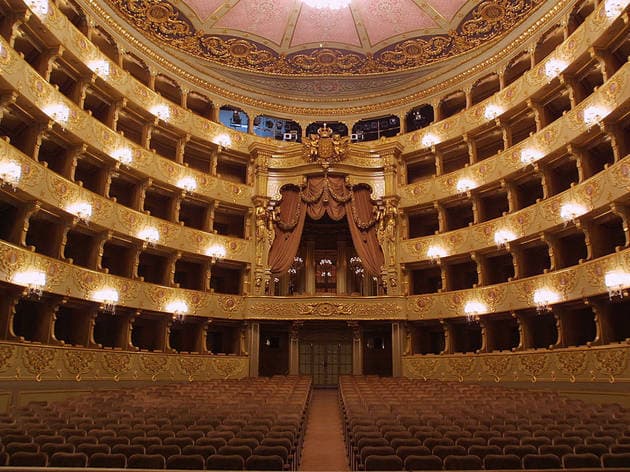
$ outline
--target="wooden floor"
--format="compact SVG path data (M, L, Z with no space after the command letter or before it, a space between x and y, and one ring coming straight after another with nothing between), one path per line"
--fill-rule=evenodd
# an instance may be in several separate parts
M349 470L346 457L338 399L338 393L336 389L315 389L313 392L303 449L303 455L300 470L305 471L345 471Z

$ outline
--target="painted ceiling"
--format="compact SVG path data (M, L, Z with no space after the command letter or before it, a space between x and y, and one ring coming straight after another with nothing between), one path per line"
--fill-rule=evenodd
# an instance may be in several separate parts
M544 0L353 0L349 7L336 11L316 9L296 0L106 0L123 18L150 39L163 46L228 69L286 76L352 76L417 70L431 64L436 64L480 48L512 31L536 10Z

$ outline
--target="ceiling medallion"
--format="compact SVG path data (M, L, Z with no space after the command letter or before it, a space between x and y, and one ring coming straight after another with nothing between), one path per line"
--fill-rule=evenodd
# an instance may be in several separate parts
M339 10L346 8L350 5L350 0L301 0L310 7L318 9Z

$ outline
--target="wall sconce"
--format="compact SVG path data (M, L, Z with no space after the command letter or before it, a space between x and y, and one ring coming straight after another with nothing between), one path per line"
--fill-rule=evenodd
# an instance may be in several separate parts
M13 161L2 161L0 164L0 187L7 185L14 190L19 182L21 175L21 166L17 163Z
M619 270L616 270L605 273L605 282L609 295L609 300L614 301L621 300L625 296L624 289L630 287L630 273Z
M133 158L133 153L131 149L127 147L121 147L123 148L118 148L112 151L111 156L116 160L122 164L128 165L132 162Z
M556 292L548 288L542 288L535 291L533 295L533 300L536 307L538 313L547 312L551 310L551 305L560 302L560 295Z
M227 148L231 146L232 142L231 137L227 134L223 133L216 136L214 137L212 141L216 144L222 147Z
M15 273L12 278L13 283L20 285L25 287L24 295L29 297L40 298L43 293L43 289L46 284L46 273L42 271L34 269L28 269L30 270Z
M427 133L422 137L421 142L424 147L430 147L435 145L439 143L440 142L440 138L436 135L433 133Z
M440 246L435 246L433 245L428 248L427 253L427 257L434 263L440 264L442 258L446 257L447 253L445 249Z
M181 178L180 178L178 182L177 181L177 186L181 188L187 193L193 193L197 188L197 183L194 177L190 176L185 176Z
M545 74L550 81L560 74L568 66L568 62L558 59L553 58L548 60L545 64L544 68L545 70Z
M292 264L288 270L288 272L291 276L295 276L299 270L300 270L303 265L303 258L299 256L295 256Z
M70 115L70 110L65 104L61 103L57 103L53 104L50 104L44 107L43 110L45 114L58 123L63 126L67 125Z
M83 201L79 201L69 205L66 207L66 211L74 215L81 221L87 224L92 215L92 205L88 203Z
M112 288L106 287L93 292L93 299L101 304L100 308L103 311L110 314L115 314L115 307L119 300L119 295L117 291Z
M354 256L350 258L349 263L350 269L355 276L359 277L363 277L364 275L364 269L361 258L358 256Z
M600 123L604 117L608 115L608 110L600 106L592 105L585 108L583 112L583 121L589 128L595 125Z
M503 113L503 109L497 105L493 104L488 104L490 105L487 105L484 111L484 117L488 120L492 120L496 118Z
M219 244L215 244L211 246L206 250L206 254L211 260L211 264L215 264L218 261L226 257L226 250L224 246Z
M466 316L466 320L469 322L473 322L479 315L488 311L487 307L484 303L474 300L466 303L464 307L464 312Z
M459 193L463 194L468 192L473 189L477 186L477 183L473 180L469 178L465 177L459 179L456 185L456 189Z
M495 243L498 247L502 247L507 248L510 242L516 239L516 235L510 230L504 229L495 231L494 238Z
M144 241L147 245L153 246L159 242L160 237L158 229L151 226L149 226L144 228L138 232L138 238Z
M88 68L94 72L94 73L103 78L107 78L110 73L110 66L109 62L103 59L96 59L87 63Z
M583 214L587 213L588 209L584 206L580 204L571 202L561 205L560 214L561 218L565 221L565 225L568 221L572 221L575 223L577 218Z
M29 8L38 16L44 17L48 14L50 10L49 5L47 0L28 0L26 3Z
M167 122L170 118L171 114L169 106L164 104L157 104L150 108L150 113L162 120Z
M176 299L168 303L165 308L167 312L171 312L174 321L182 322L187 314L188 314L189 308L186 302L180 299Z
M611 19L615 18L619 15L625 10L628 5L628 0L607 0L604 7L606 16Z
M545 155L540 150L533 148L526 148L521 150L520 157L521 162L526 165L531 164L541 159Z

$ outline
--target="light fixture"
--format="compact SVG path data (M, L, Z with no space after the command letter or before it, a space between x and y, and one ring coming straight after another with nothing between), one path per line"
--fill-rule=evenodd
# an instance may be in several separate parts
M127 165L131 163L133 158L133 154L131 149L127 147L122 147L116 149L112 151L111 156L116 160L122 164Z
M488 311L487 305L479 301L473 300L472 301L468 301L464 307L464 312L466 316L466 321L471 322L475 320L477 316Z
M166 311L172 313L173 320L180 322L184 320L185 316L188 314L189 308L186 302L180 299L176 299L169 302L165 307Z
M427 256L433 263L437 263L439 264L441 259L445 257L446 257L447 253L445 249L444 248L440 246L433 245L428 248L427 252Z
M351 2L350 0L302 0L305 4L312 8L323 10L323 9L330 10L340 10L349 6Z
M70 110L65 104L61 103L55 103L47 105L43 109L44 113L52 119L64 127L68 123L70 115Z
M556 292L548 288L542 288L535 291L533 295L533 301L536 306L536 308L539 313L545 312L551 310L551 305L560 302L560 295Z
M548 60L545 64L545 74L549 80L553 79L557 76L568 66L568 62L558 59L553 58Z
M585 108L583 112L583 120L585 124L589 127L593 126L600 123L603 118L609 113L604 107L592 105Z
M217 261L226 257L226 250L224 246L220 244L214 244L206 250L206 255L211 258L211 263L213 264L217 262Z
M216 136L213 140L214 143L222 147L228 148L227 147L231 146L232 142L231 137L227 134L223 133Z
M96 59L87 63L87 67L99 76L103 78L107 78L110 73L110 66L109 62L103 59Z
M92 215L92 206L90 203L83 201L77 201L67 206L66 209L68 212L76 216L81 222L87 223Z
M532 148L526 148L521 150L520 157L521 162L526 165L531 164L539 160L544 157L544 153L538 149Z
M168 121L171 115L170 109L168 105L164 104L159 104L155 105L149 110L151 114L158 117L160 119L164 121Z
M606 0L604 8L605 9L605 13L608 18L614 18L621 14L625 10L628 5L628 0Z
M562 205L560 211L560 215L562 219L566 222L571 221L575 222L576 218L584 214L588 211L586 207L578 203L573 202L569 202Z
M624 289L630 287L630 273L619 270L612 270L614 271L607 272L604 279L609 295L610 300L613 301L622 299L624 296Z
M25 287L25 296L40 298L43 293L43 289L46 284L46 273L42 271L34 269L29 269L29 270L18 272L13 275L12 280L14 283Z
M291 276L295 276L299 270L300 270L303 265L303 258L299 256L295 256L292 264L288 270L288 272Z
M516 235L510 230L506 229L500 229L495 232L494 237L495 244L499 247L507 247L508 243L516 239Z
M484 117L488 120L492 120L496 118L503 113L503 109L497 105L493 104L488 104L490 105L487 105L484 111Z
M435 145L439 143L440 141L439 137L436 135L432 133L427 133L422 137L421 142L424 147L430 147Z
M358 277L363 277L364 275L364 269L361 258L358 256L354 256L350 258L349 262L350 268L354 275Z
M13 189L15 189L21 177L22 170L20 164L13 161L2 161L0 164L0 187L7 185Z
M115 312L115 307L118 302L119 298L118 291L110 287L106 287L101 289L94 292L92 298L101 304L101 310L107 313L114 314Z
M460 193L465 193L475 188L477 185L475 181L471 179L466 177L461 177L457 182L456 186L456 190Z
M50 10L49 4L47 0L27 0L27 6L38 16L47 16Z
M180 178L178 182L177 181L177 186L181 188L186 192L189 193L193 193L197 188L197 183L194 177L190 176L185 176L181 178Z
M159 241L160 235L158 229L152 226L147 226L138 232L138 238L142 240L149 245L153 246Z

